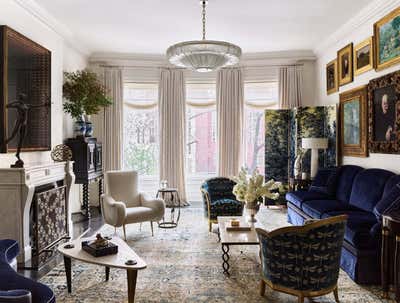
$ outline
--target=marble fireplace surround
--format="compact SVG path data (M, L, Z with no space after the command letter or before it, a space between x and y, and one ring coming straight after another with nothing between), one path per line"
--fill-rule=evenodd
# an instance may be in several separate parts
M50 163L44 163L27 165L23 168L0 168L0 238L6 238L18 240L20 247L20 253L17 259L18 264L23 264L31 259L32 251L30 244L30 210L36 187L60 181L64 181L64 185L66 185L66 206L68 217L68 232L70 232L71 216L69 201L71 186L74 182L75 178L73 171L73 162L54 162Z

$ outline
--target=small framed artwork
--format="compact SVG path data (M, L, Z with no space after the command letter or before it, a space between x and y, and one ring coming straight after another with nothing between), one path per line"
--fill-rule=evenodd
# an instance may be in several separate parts
M374 25L374 32L375 54L376 70L378 71L384 69L400 62L400 41L399 37L400 25L400 8L398 8L393 11L378 21Z
M341 86L352 82L353 80L353 44L351 43L346 46L340 50L339 50L337 54L338 66L338 82L339 86Z
M340 138L341 152L342 156L368 157L368 143L367 139L368 135L367 124L367 86L365 85L340 94Z
M400 98L400 71L395 72L370 81L368 85L368 91L369 135L369 151L375 153L381 153L400 154Z
M326 81L327 93L328 95L334 93L338 91L337 71L337 59L333 60L326 65Z
M353 56L354 60L354 75L359 75L372 69L374 60L373 53L373 39L374 38L370 37L358 44L354 47L354 52Z

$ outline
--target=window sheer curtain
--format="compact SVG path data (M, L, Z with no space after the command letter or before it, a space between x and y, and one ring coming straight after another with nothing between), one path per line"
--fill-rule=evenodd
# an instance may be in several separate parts
M185 134L186 126L186 119L185 94L186 90L185 83L184 74L181 69L176 69L162 68L160 73L159 90L159 96L160 154L160 180L168 180L168 185L178 189L181 201L185 204L187 200L186 196L185 179L185 150L186 138Z
M217 77L217 112L218 134L218 176L230 177L238 174L241 164L241 154L243 142L244 91L244 85L241 68L219 69Z
M302 105L302 101L303 71L301 66L288 66L284 67L280 67L279 72L279 109L290 109L295 107L299 107Z

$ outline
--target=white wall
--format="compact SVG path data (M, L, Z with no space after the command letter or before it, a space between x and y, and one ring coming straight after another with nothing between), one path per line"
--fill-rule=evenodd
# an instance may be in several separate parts
M354 45L373 35L373 23L389 12L395 7L400 6L400 0L389 0L385 1L377 0L368 7L342 28L327 41L323 42L324 45L320 48L317 45L316 54L317 52L316 73L316 94L315 105L322 105L335 104L339 103L339 93L367 84L370 80L400 69L400 65L389 68L379 72L372 70L355 77L353 82L339 88L339 92L332 94L328 96L326 92L326 76L325 69L327 63L336 58L337 51L352 41ZM369 158L347 157L343 157L343 164L353 164L368 168L384 168L395 172L400 173L400 155L376 154L370 154Z
M51 111L52 119L51 123L52 135L51 141L53 146L63 143L63 139L71 135L71 124L65 118L62 108L62 94L63 70L72 70L84 68L87 60L84 56L71 48L65 45L63 38L52 29L16 2L12 0L1 0L0 15L0 24L8 26L43 46L51 51L52 55L51 93L52 97L52 107ZM20 154L26 164L38 162L47 162L51 161L50 152L31 152ZM72 212L79 210L79 188L74 185L71 201ZM13 154L0 154L0 167L7 167L16 160Z

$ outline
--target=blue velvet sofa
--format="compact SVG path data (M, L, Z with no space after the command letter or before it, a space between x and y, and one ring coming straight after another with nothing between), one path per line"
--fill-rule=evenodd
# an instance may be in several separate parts
M343 214L348 216L341 256L341 268L358 284L380 284L381 221L382 214L395 203L399 203L400 189L400 176L384 169L364 169L358 166L347 165L336 168L319 170L309 190L291 192L286 195L288 203L288 221L295 225L302 225L306 219L322 219Z
M4 240L0 240L0 302L19 302L48 303L56 302L53 291L45 285L22 276L17 273L10 265L17 256L19 252L19 247L17 241L6 239Z

